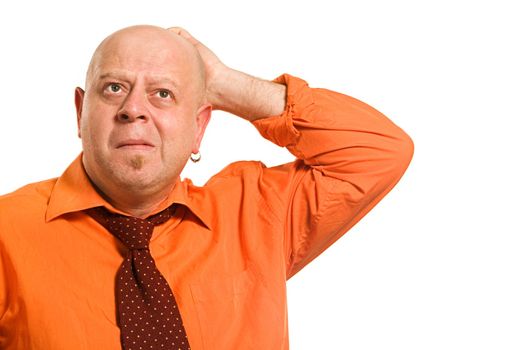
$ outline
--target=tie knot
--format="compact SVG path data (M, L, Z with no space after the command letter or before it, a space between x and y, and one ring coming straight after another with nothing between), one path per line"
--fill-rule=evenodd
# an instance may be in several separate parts
M88 214L100 223L111 233L115 236L130 250L143 249L147 249L153 232L154 226L159 225L168 220L171 216L174 210L172 206L159 213L144 219L126 216L109 212L105 207L99 207L88 210Z
M154 226L150 221L137 218L118 215L107 219L108 226L107 229L121 241L129 250L142 249L148 249Z

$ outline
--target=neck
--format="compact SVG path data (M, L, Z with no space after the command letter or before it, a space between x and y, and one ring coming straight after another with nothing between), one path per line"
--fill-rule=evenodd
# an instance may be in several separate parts
M107 197L106 196L106 200L116 208L132 216L143 219L149 216L159 205L166 197L164 197L157 201L150 201L132 200L128 200L124 199L119 201L113 200Z
M115 190L105 189L99 186L92 181L93 186L102 197L115 208L132 216L143 219L151 215L151 214L169 195L172 189L171 188L167 188L162 191L149 192L141 191L134 191L133 189L127 188L122 191L120 186Z

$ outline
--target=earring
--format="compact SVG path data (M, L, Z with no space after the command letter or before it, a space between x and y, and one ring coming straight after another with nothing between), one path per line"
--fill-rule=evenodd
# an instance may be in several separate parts
M199 150L198 152L194 154L193 152L190 156L191 161L195 163L199 162L201 159L201 155Z

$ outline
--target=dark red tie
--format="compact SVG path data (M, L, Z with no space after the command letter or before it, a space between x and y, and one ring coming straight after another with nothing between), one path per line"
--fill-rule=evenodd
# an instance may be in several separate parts
M180 313L173 294L167 282L157 268L149 250L149 244L153 231L154 226L162 224L172 216L174 211L174 205L159 213L144 219L129 217L109 212L105 207L99 207L88 210L89 214L122 242L129 249L122 264L117 272L116 285L116 300L118 312L118 324L121 330L121 343L124 350L168 349L183 350L189 350L190 348Z

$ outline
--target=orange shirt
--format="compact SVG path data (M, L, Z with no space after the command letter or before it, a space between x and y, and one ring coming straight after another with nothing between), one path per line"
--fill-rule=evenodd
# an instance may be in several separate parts
M149 247L158 267L172 288L193 350L272 349L288 349L286 281L345 233L391 190L401 177L411 160L414 147L410 137L377 110L353 98L323 89L312 89L301 79L284 75L275 80L287 85L287 106L282 115L259 120L253 123L264 137L279 145L287 147L297 158L295 162L267 169L261 162L239 162L232 164L216 175L203 187L194 186L189 180L178 181L169 197L154 212L160 211L173 203L180 204L174 218L155 228ZM0 349L120 349L119 330L116 321L114 285L116 272L127 249L83 210L100 205L119 213L94 190L78 157L60 178L32 184L0 198Z

